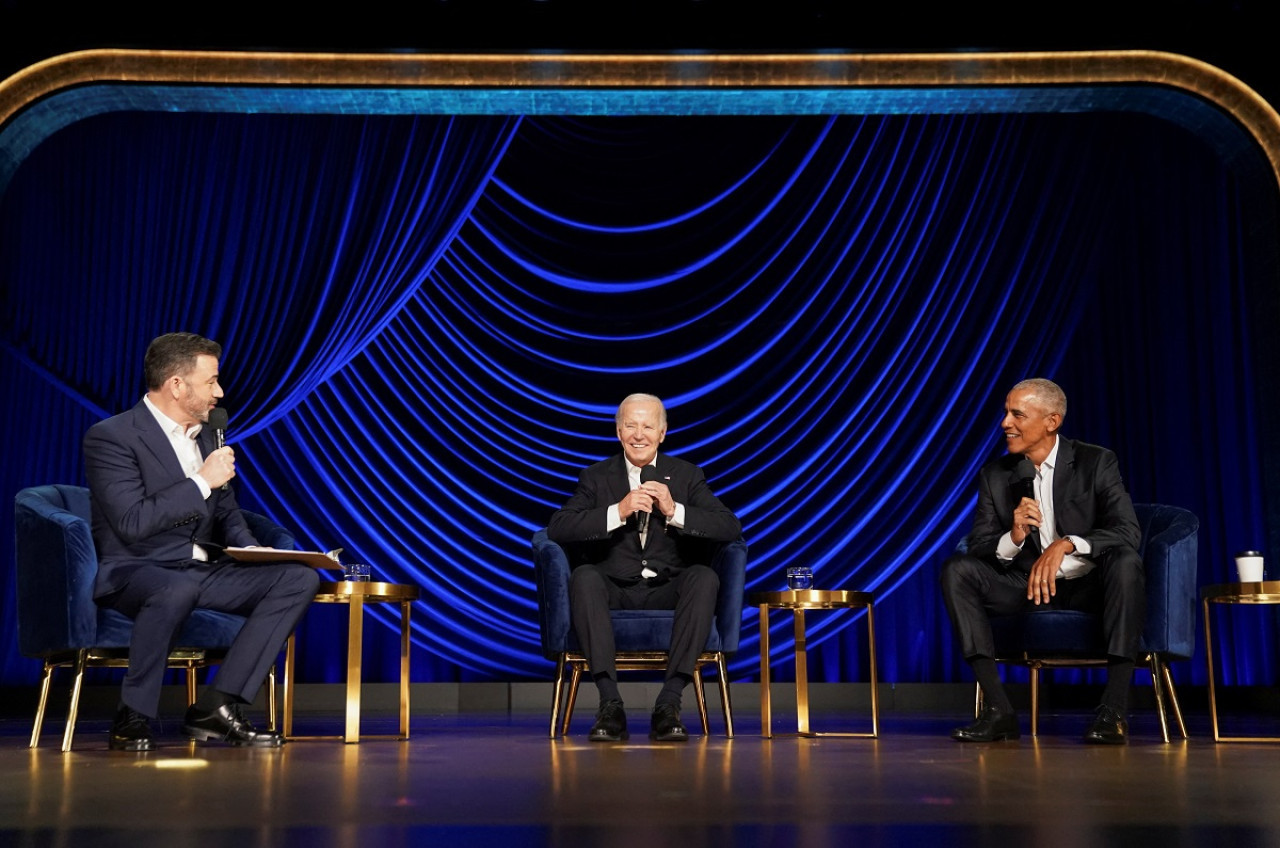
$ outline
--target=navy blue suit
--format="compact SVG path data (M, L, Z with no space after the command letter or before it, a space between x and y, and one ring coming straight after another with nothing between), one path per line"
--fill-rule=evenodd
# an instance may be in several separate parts
M140 401L133 409L93 425L85 435L83 446L92 506L93 535L99 561L94 599L134 619L129 668L122 686L122 701L147 716L156 716L168 651L190 612L198 607L240 614L248 619L219 668L215 688L246 702L251 701L279 651L314 596L319 579L312 568L293 562L243 568L225 560L202 562L192 558L194 542L240 547L258 544L247 527L230 486L203 499L197 483L187 477L169 440L146 405ZM197 438L203 456L215 448L215 435L206 427Z

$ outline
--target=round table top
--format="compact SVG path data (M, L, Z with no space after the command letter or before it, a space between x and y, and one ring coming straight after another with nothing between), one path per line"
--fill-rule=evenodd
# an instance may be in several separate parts
M1267 604L1280 603L1280 581L1272 580L1257 582L1238 582L1209 585L1202 588L1201 596L1204 600L1216 603L1229 603L1242 604L1246 603Z
M349 603L354 597L358 597L364 602L400 602L418 600L421 591L417 586L375 581L350 581L328 582L321 581L314 601L321 603Z
M761 592L748 594L747 602L754 606L765 606L781 609L827 609L868 607L874 605L874 593L860 591L808 589Z

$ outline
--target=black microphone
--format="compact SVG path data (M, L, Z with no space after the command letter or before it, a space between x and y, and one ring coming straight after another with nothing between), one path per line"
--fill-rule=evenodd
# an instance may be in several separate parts
M219 449L225 446L225 431L227 427L229 416L227 410L222 407L215 407L208 413L207 425L214 429L216 438L216 448ZM229 481L220 487L221 491L225 492L229 491Z
M1015 494L1019 497L1019 501L1023 497L1035 500L1035 481L1037 474L1035 466L1029 459L1024 458L1015 465L1015 476L1018 480L1014 485ZM1028 539L1033 539L1033 550L1039 550L1040 538L1038 528L1031 527L1028 535Z
M1038 474L1034 465L1029 459L1024 458L1016 464L1014 473L1017 480L1015 491L1019 497L1025 497L1034 500L1035 496L1034 481Z
M655 466L647 465L641 469L640 476L640 481L641 485L650 481L661 481L662 479ZM650 512L641 512L638 517L637 524L639 533L642 535L646 532L650 516Z

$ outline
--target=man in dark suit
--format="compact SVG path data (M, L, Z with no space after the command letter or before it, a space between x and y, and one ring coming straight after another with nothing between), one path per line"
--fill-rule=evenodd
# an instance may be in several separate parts
M84 454L92 504L93 534L99 560L94 599L101 605L117 609L134 620L128 666L110 739L111 749L145 751L154 747L150 723L156 716L168 651L194 607L240 613L248 619L227 653L214 681L185 714L183 731L193 739L259 747L278 747L285 740L275 731L257 730L240 712L262 684L278 652L315 595L319 579L313 570L296 562L244 568L219 555L219 546L253 546L258 543L247 527L228 482L235 476L234 452L229 446L217 447L214 432L203 425L223 393L218 381L219 344L190 333L174 333L155 338L146 352L144 367L148 391L138 406L92 426L84 437Z
M741 522L712 494L700 467L657 451L668 429L663 402L651 395L637 394L627 397L617 409L616 426L623 453L584 469L572 498L550 520L548 536L563 545L576 544L586 562L576 563L570 578L570 606L573 625L600 693L601 705L589 737L593 741L618 741L628 738L625 711L617 685L610 609L675 609L675 614L665 682L652 712L650 735L656 741L686 741L688 734L679 717L682 691L692 679L696 661L705 644L712 626L719 580L708 564L709 542L732 542L741 536Z
M1018 720L996 672L989 616L1011 614L1039 605L1101 613L1107 646L1108 682L1084 741L1099 744L1126 744L1128 737L1127 709L1128 692L1144 622L1145 604L1143 565L1137 551L1141 531L1112 451L1057 435L1066 411L1066 397L1060 388L1049 380L1033 379L1018 383L1007 396L1002 426L1009 454L984 466L979 475L978 501L967 553L949 558L943 565L942 588L948 611L965 655L983 691L986 708L975 722L952 732L957 741L997 741L1019 737Z

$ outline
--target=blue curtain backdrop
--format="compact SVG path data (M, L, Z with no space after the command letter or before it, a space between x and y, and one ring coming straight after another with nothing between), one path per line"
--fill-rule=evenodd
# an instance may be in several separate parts
M84 120L53 135L19 167L0 202L0 377L12 407L0 420L0 491L6 499L27 484L84 481L79 439L91 422L130 407L143 393L140 362L149 339L183 328L220 340L242 501L293 528L305 544L371 563L376 576L424 587L414 626L413 680L547 679L553 667L539 653L528 540L568 495L582 466L615 451L612 410L629 391L652 391L667 399L672 426L664 448L701 464L719 495L741 515L750 547L748 590L780 588L787 564L811 563L821 586L876 590L881 679L891 682L967 680L936 588L937 565L968 527L977 468L1001 450L997 427L1005 390L1021 376L1053 376L1069 393L1066 434L1115 448L1134 500L1184 505L1202 518L1200 583L1230 579L1229 552L1265 543L1256 337L1270 325L1256 304L1274 212L1240 189L1240 175L1191 135L1153 118L1121 114L927 117L333 117L117 113ZM864 637L851 615L813 616L814 679L867 680ZM1233 616L1224 639L1251 648L1222 654L1227 683L1274 683L1276 629L1271 616ZM317 607L302 625L301 681L340 679L341 616ZM38 664L18 655L12 591L3 593L0 684L34 683ZM373 628L366 668L394 680L398 645L390 627ZM759 636L752 613L734 672L752 676ZM1203 683L1203 656L1174 676ZM789 623L777 619L777 653L789 651ZM12 539L12 511L0 511L0 538ZM0 563L12 587L12 543Z

